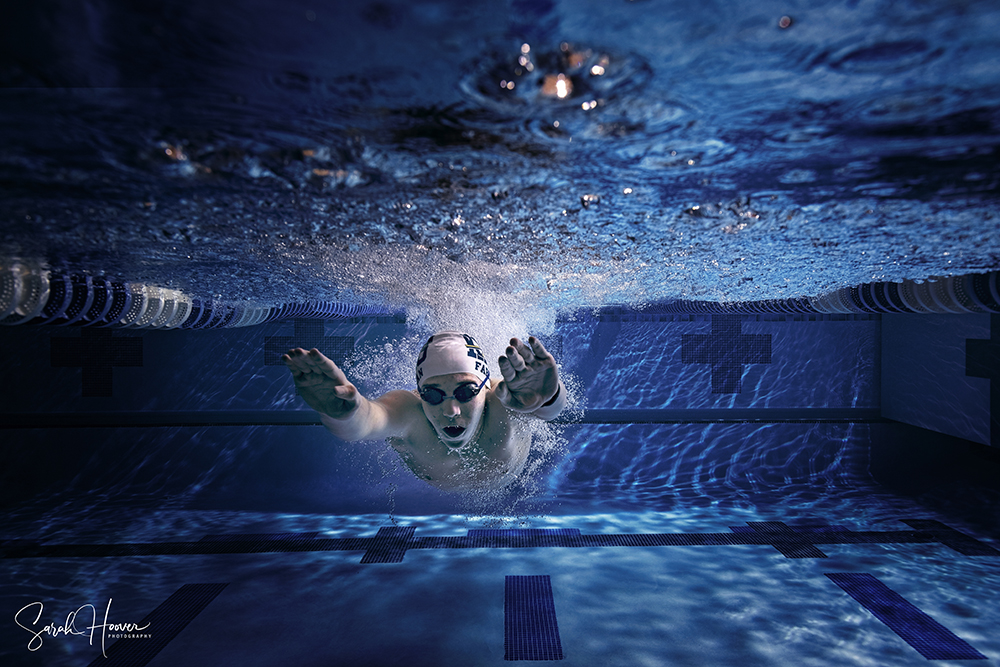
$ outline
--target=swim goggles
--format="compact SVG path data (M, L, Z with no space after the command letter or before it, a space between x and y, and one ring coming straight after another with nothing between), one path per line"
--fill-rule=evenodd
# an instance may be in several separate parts
M472 400L481 390L485 385L489 379L488 373L482 383L477 386L470 382L459 386L454 392L452 396L460 403L466 403ZM421 399L432 405L439 405L449 396L439 389L435 387L426 387L419 390Z

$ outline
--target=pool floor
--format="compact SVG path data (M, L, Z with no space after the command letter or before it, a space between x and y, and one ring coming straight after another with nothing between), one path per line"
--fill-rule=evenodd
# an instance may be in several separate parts
M381 517L262 516L245 513L160 513L158 533L119 534L114 545L91 547L93 556L69 556L72 544L99 544L95 538L47 540L41 545L4 542L2 602L12 619L35 629L66 624L66 615L90 603L78 617L149 626L122 640L106 633L107 659L102 656L101 637L42 634L30 651L33 633L9 621L0 634L3 665L502 665L540 655L571 665L924 665L928 651L937 664L991 664L1000 657L999 619L1000 553L979 536L953 531L925 515L866 523L846 516L831 524L783 523L750 512L705 510L695 513L624 513L558 516L530 521L532 528L491 528L463 516L397 517L395 527ZM536 591L517 589L520 584L545 584ZM865 590L848 594L851 582Z

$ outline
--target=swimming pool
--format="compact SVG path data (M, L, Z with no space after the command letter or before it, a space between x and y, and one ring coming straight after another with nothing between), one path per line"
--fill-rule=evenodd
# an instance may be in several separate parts
M168 624L192 616L186 629L118 641L156 653L148 664L319 661L341 664L489 664L555 653L542 632L517 644L509 606L522 577L546 577L561 654L568 664L779 663L913 664L921 654L850 597L827 575L873 577L987 657L995 655L993 592L997 494L990 447L882 418L883 392L894 393L879 375L887 315L737 315L743 335L769 338L771 361L744 365L738 391L713 392L712 363L685 363L684 336L710 335L712 315L648 315L620 309L562 317L547 338L579 403L566 422L537 430L532 474L501 495L455 495L435 490L410 475L386 446L374 443L337 444L295 398L274 345L298 334L340 359L369 394L403 380L380 373L388 345L393 359L420 342L404 322L380 316L281 322L234 329L129 332L84 342L96 349L113 341L141 341L143 366L111 368L107 396L83 396L85 369L51 367L49 356L60 340L81 340L82 332L52 327L5 327L4 344L24 354L6 361L5 376L20 378L5 389L7 469L2 601L13 614L30 603L43 602L41 623L62 624L67 613L89 603L121 622ZM3 631L5 664L90 664L101 652L87 637L45 636L37 651L27 650L33 635L11 622ZM943 315L953 323L975 316Z
M902 4L850 0L818 3L505 2L329 2L318 8L256 0L191 9L170 2L144 13L112 5L102 10L23 8L5 24L0 167L5 188L2 255L40 260L67 273L80 272L184 290L196 297L274 304L337 300L441 308L430 286L461 285L450 299L500 301L511 294L556 308L696 298L725 302L809 296L875 281L919 280L997 268L996 202L997 10L990 2ZM564 98L550 92L552 78L565 71L573 84Z
M255 3L204 5L22 7L0 30L8 47L0 61L0 310L2 350L0 581L0 660L5 665L337 664L480 665L547 658L573 665L901 665L998 659L996 356L1000 237L996 231L998 10L990 3L770 3L553 2ZM441 326L469 328L495 358L508 335L538 334L558 359L575 403L558 423L534 429L529 475L501 493L448 495L416 480L384 444L337 444L296 397L278 355L292 345L320 347L368 394L412 385L412 362L427 333ZM73 611L125 627L88 637L58 632Z

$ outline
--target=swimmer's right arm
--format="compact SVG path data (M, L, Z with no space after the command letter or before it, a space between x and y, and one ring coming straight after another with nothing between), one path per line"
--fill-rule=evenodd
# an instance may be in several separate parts
M283 355L282 359L291 372L298 393L308 405L320 414L322 423L338 438L349 441L362 440L376 440L403 435L405 430L405 402L410 392L390 392L374 401L365 398L349 380L340 368L315 348L307 352L300 348L296 348Z

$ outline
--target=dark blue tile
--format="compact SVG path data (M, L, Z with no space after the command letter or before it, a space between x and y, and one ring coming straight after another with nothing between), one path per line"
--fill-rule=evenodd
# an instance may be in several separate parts
M381 527L378 531L376 536L371 542L360 562L364 564L379 563L397 563L403 561L406 551L412 543L415 530L413 526L395 526L391 527Z
M740 393L743 366L747 364L770 364L772 351L771 344L771 334L741 334L742 322L740 316L712 315L712 334L682 334L682 364L709 364L711 371L712 393Z
M991 446L1000 447L1000 315L992 314L990 318L990 339L966 339L966 376L990 379L990 418L989 437Z
M302 533L291 533L287 532L277 533L241 533L209 534L201 538L200 542L238 542L268 540L286 541L293 540L314 539L319 535L318 531Z
M928 660L965 660L988 659L984 655L870 574L866 573L825 573L829 578Z
M751 533L768 537L768 543L781 553L787 558L827 558L826 554L812 544L807 533L790 527L782 522L749 522L746 531L740 527L731 527L736 533Z
M561 660L564 656L559 633L550 579L548 575L505 576L504 616L504 660Z
M578 547L582 545L579 529L473 529L468 531L468 546L472 548L520 548L543 547Z
M113 367L143 367L143 338L133 336L115 336L112 330L83 328L79 337L53 337L50 341L50 365L54 368L66 367L82 369L82 397L111 397L113 393Z
M292 348L300 347L307 350L315 348L339 365L343 365L354 349L355 343L355 338L350 336L325 336L325 322L321 320L296 318L294 322L294 332L292 336L271 336L264 339L264 356L263 365L267 366L282 365L280 356Z
M227 584L189 584L182 587L136 625L140 627L147 626L145 630L137 631L137 634L148 634L148 637L119 639L109 646L105 656L100 656L90 663L90 667L142 667L147 664L220 594Z
M572 537L581 535L579 529L571 528L543 529L530 529L520 528L518 529L470 529L467 533L469 537L524 537L547 536L568 536Z
M941 543L964 555L973 556L1000 557L1000 551L935 521L909 520L913 529L901 531L852 531L840 526L788 526L780 522L751 522L745 527L732 527L732 533L672 533L583 535L576 529L492 529L470 530L466 536L415 536L415 527L382 527L374 537L325 538L309 533L239 534L206 536L199 541L104 544L40 544L33 541L6 539L0 542L0 558L30 558L117 557L141 555L180 555L236 553L326 551L364 551L363 563L399 563L409 549L532 548L571 548L754 545L771 546L791 558L826 557L813 545L822 544L918 544Z
M902 521L915 529L932 534L936 540L963 555L975 556L1000 557L1000 551L972 537L959 532L936 520L909 519Z

